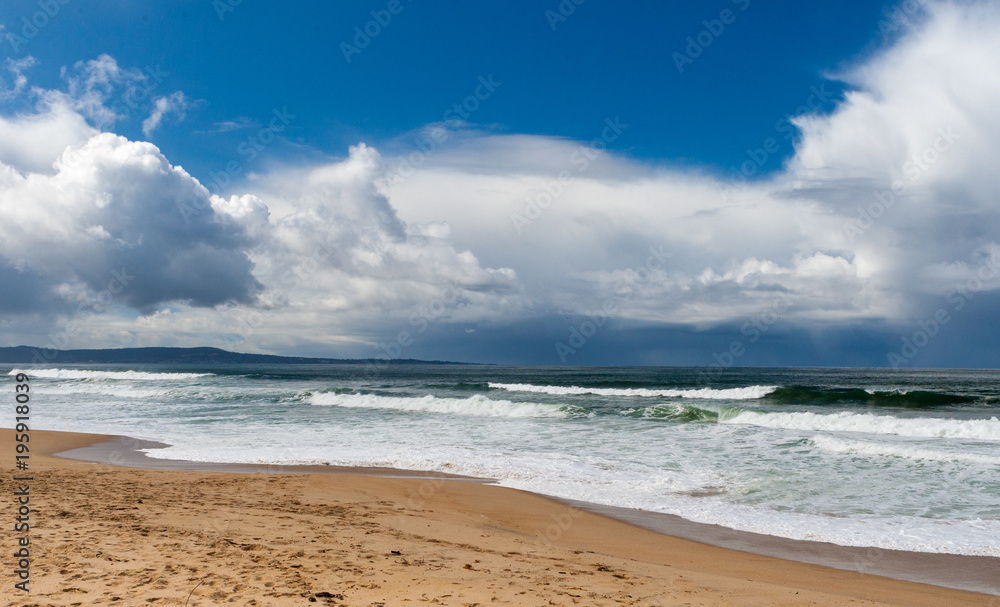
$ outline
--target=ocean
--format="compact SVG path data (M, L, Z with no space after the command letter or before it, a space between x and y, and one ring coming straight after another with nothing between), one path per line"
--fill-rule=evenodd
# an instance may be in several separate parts
M119 434L169 443L169 448L147 450L150 457L217 462L372 466L435 471L494 479L498 484L567 499L674 514L689 520L782 537L922 552L1000 556L1000 370L565 368L451 365L315 365L188 367L173 365L63 366L59 368L19 368L31 377L32 429Z

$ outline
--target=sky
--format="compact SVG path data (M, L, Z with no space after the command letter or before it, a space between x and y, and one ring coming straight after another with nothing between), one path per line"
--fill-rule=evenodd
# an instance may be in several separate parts
M55 349L192 345L295 356L406 358L543 365L622 365L992 367L1000 365L998 206L1000 135L1000 1L813 2L738 0L610 3L599 0L459 2L404 0L282 3L240 1L6 0L0 10L0 343Z

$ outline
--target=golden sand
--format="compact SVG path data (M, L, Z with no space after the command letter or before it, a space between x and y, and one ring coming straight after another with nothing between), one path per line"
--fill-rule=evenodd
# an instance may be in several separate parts
M55 458L49 455L106 439L102 436L34 431L31 435L31 594L13 590L14 509L5 509L2 590L5 605L190 605L345 605L362 607L416 605L487 606L607 605L706 606L896 605L934 607L976 605L1000 606L1000 598L749 554L658 534L529 493L473 482L340 474L256 474L133 469ZM1 452L13 454L12 430L0 430ZM5 496L14 492L13 470L0 483Z

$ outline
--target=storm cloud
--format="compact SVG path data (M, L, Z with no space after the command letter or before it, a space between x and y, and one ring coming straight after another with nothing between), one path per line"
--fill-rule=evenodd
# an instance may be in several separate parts
M595 123L593 141L575 141L538 135L506 134L464 123L430 124L410 139L436 137L439 145L383 156L375 146L359 142L340 158L294 166L270 166L222 197L213 194L153 145L102 131L117 115L108 103L149 76L119 67L107 55L64 71L64 91L31 90L22 78L30 64L10 65L6 98L31 99L32 110L0 117L0 272L23 285L24 297L0 299L5 312L21 314L45 297L68 305L96 297L118 271L135 277L113 300L118 310L92 317L82 338L121 345L218 345L253 351L349 356L395 355L447 358L450 350L467 359L545 362L679 362L679 343L694 362L709 363L733 341L758 348L740 362L794 363L780 352L821 362L837 359L824 348L849 353L852 341L868 353L848 360L879 364L942 306L961 324L981 320L998 287L1000 157L1000 14L995 4L932 2L921 20L885 48L829 76L849 86L831 111L797 116L794 154L766 177L737 182L712 169L640 161L604 150L608 136L627 136L628 117L612 116ZM586 322L596 323L587 344L560 358L558 347ZM21 336L45 333L40 319ZM642 351L629 358L629 343Z

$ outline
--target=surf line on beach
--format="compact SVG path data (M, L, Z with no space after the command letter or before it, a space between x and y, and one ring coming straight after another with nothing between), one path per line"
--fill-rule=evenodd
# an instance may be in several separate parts
M14 571L16 589L25 592L29 592L30 570L30 483L33 479L29 472L30 430L28 424L30 420L29 376L19 372L15 377L14 411L15 415L15 462L16 472L13 477L14 483L14 494L17 506L14 525L15 532L22 534L17 539L17 550L13 554L16 564Z

